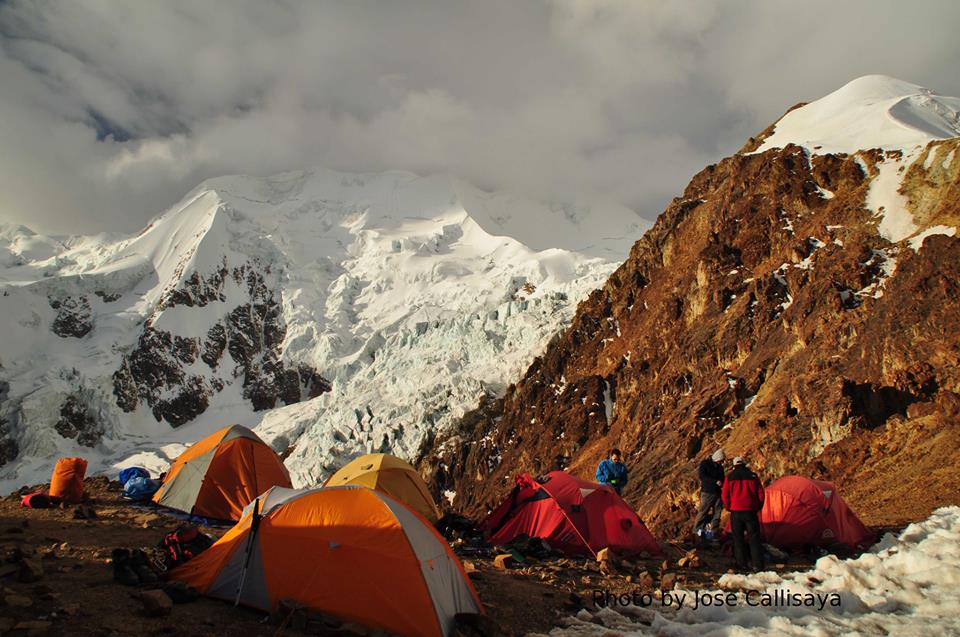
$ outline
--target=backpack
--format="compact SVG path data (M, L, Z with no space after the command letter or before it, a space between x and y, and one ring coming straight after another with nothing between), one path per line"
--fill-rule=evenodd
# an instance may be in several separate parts
M149 500L161 485L158 481L138 476L129 478L125 484L123 491L123 497L128 500L137 501Z
M41 492L33 492L22 497L20 506L25 507L38 509L43 508L50 508L60 504L60 498L48 495Z
M199 528L195 526L180 526L174 531L165 535L159 545L163 553L163 563L167 570L172 569L188 561L208 548L214 543L214 539L200 532Z

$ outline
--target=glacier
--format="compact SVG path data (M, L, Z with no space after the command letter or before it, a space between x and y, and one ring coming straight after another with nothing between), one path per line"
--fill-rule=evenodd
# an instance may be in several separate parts
M0 344L0 489L47 481L55 457L78 454L90 460L90 472L110 472L135 463L158 473L190 443L229 423L245 424L284 454L296 486L313 486L357 454L385 450L413 460L428 441L486 396L501 395L573 316L577 303L606 280L650 222L614 202L595 201L553 206L509 194L485 192L449 175L420 176L410 173L354 174L318 169L266 177L232 176L208 180L134 236L111 233L80 237L44 237L23 226L0 225L0 318L7 334Z

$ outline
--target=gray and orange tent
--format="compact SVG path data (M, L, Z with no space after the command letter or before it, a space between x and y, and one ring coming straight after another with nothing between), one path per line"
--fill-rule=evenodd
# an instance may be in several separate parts
M169 578L183 582L204 594L270 612L277 611L280 600L291 599L314 611L397 635L445 637L453 633L456 614L482 614L482 606L462 566L441 535L413 509L379 491L357 486L344 486L307 490L273 489L257 498L247 509L240 521L210 548L169 573Z
M199 441L187 449L173 462L153 500L157 504L199 516L223 520L238 520L245 506L272 486L292 487L289 475L278 455L252 431L240 425L234 425L222 429Z
M413 508L432 523L436 523L440 517L440 513L423 479L411 465L396 456L380 453L358 457L340 469L325 482L323 486L337 486L352 485L363 486L381 491Z

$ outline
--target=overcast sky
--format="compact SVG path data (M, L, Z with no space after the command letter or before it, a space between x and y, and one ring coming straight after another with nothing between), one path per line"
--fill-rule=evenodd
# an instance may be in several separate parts
M949 95L960 95L960 2L842 1L743 2L608 0L397 0L363 1L165 0L158 2L111 0L0 0L0 220L20 222L47 233L135 231L206 177L237 173L264 175L314 166L354 171L411 170L419 173L450 172L487 189L506 189L545 199L563 200L592 193L612 196L652 219L700 168L732 153L796 102L813 100L864 74L885 73Z

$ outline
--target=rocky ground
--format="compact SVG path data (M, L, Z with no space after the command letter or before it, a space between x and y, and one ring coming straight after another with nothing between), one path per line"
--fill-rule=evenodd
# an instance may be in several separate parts
M152 549L162 537L184 521L151 507L130 505L120 497L119 484L100 477L85 480L87 500L84 504L41 510L22 508L17 492L0 500L0 635L35 634L181 636L218 634L225 637L244 635L317 634L310 629L299 631L287 617L268 615L204 597L150 613L141 596L144 591L158 588L157 584L126 588L113 580L112 550L118 547ZM490 617L504 635L544 634L584 608L593 609L594 591L601 590L616 594L651 591L680 585L687 588L712 587L729 566L731 559L716 550L696 549L687 542L666 542L663 555L628 561L614 557L603 562L589 558L502 559L495 558L502 551L472 548L469 542L453 540L454 550L460 555ZM803 557L791 557L771 566L778 571L806 569L811 563ZM226 528L202 527L209 535L220 536Z

